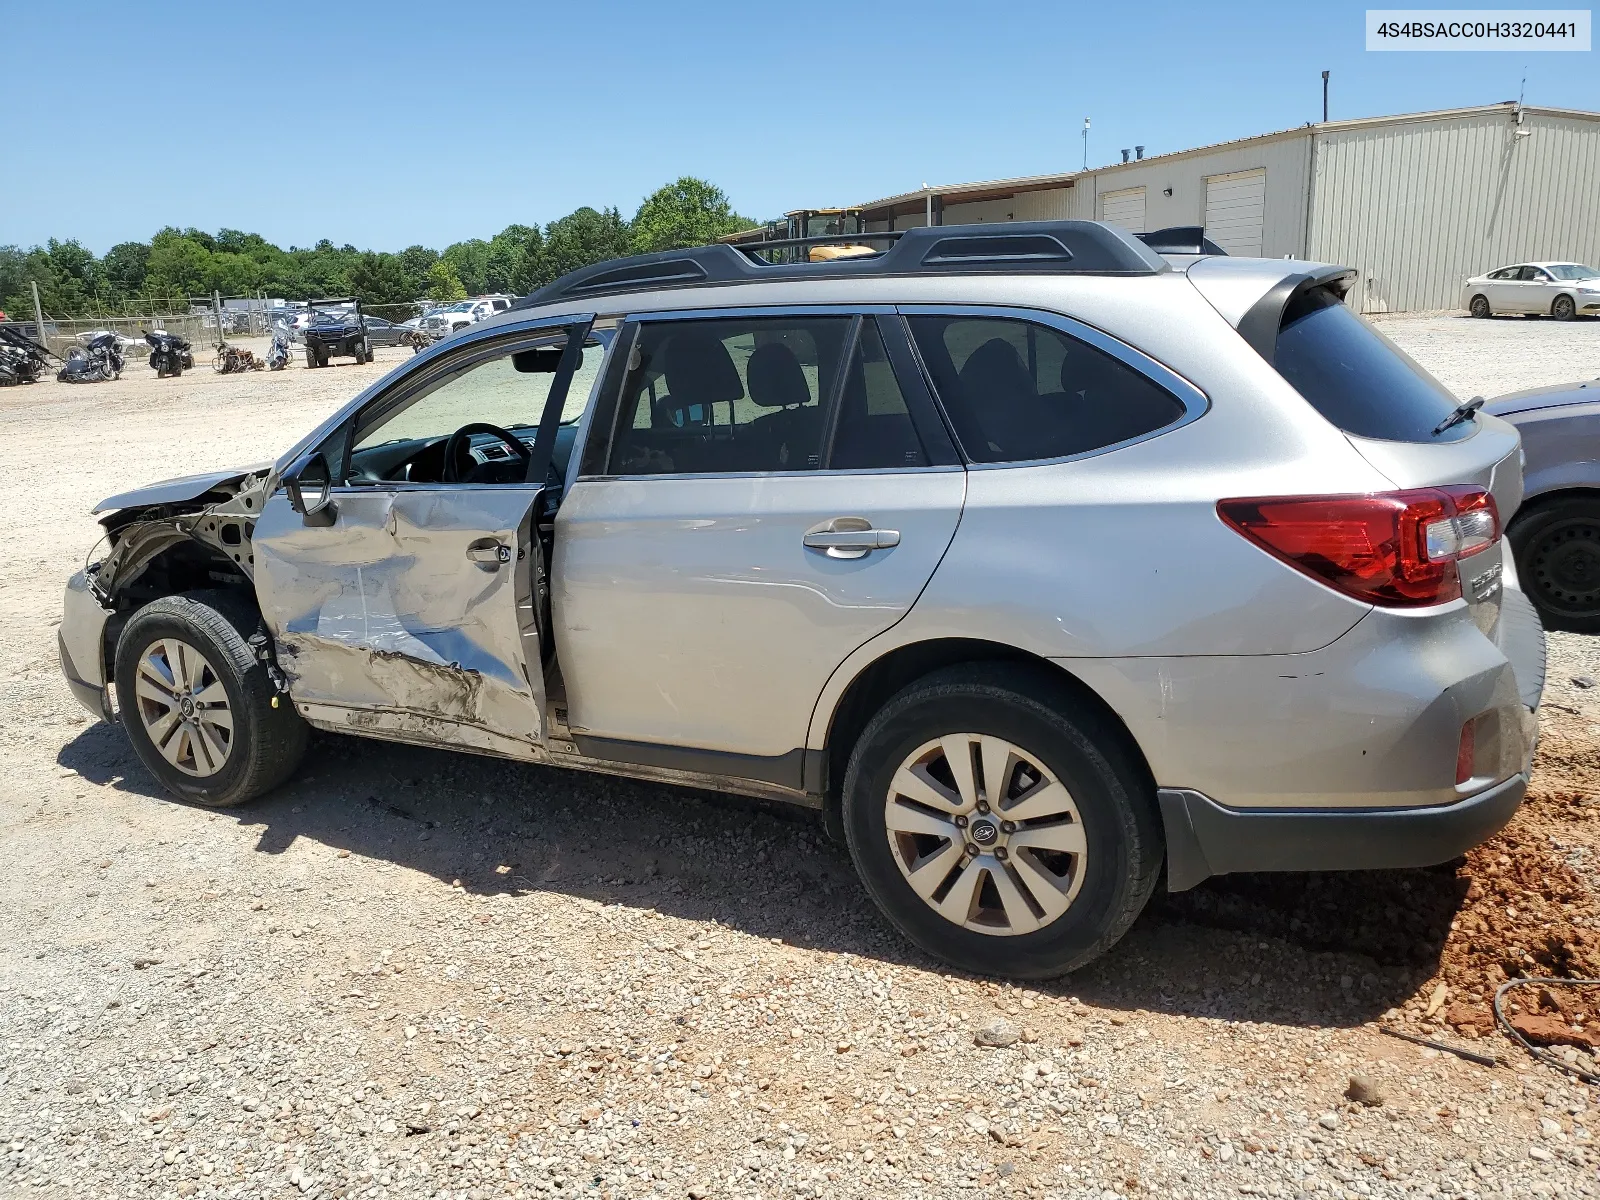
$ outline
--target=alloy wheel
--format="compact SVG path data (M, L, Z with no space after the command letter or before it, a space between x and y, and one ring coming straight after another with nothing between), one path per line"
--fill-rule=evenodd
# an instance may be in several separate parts
M152 744L168 762L184 773L201 779L217 774L226 763L233 747L234 719L224 685L209 660L189 643L175 638L162 638L149 644L140 659L135 684L139 717Z
M924 744L908 755L894 774L885 801L885 825L891 852L904 878L925 903L955 925L982 934L1012 936L1037 932L1066 913L1082 886L1087 855L1085 830L1073 797L1034 754L1008 741L988 734L957 733Z

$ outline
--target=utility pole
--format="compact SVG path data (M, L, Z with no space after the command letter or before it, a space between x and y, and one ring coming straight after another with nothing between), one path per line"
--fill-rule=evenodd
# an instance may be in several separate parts
M36 337L40 345L48 349L48 343L46 337L44 320L38 287L36 281L30 279L30 285L36 322Z
M1322 70L1323 100L1323 110L1322 119L1323 123L1328 123L1329 119L1329 85L1330 71Z
M1087 143L1091 122L1089 117L1085 117L1082 130L1083 154L1083 158L1082 165L1084 170L1087 170Z

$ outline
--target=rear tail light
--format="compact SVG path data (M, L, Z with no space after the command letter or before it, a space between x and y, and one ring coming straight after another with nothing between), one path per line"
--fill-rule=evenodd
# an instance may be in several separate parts
M1501 536L1500 522L1493 497L1480 487L1452 486L1359 495L1311 496L1224 499L1216 507L1224 522L1274 556L1354 598L1378 605L1411 607L1441 604L1461 597L1458 561L1489 549Z

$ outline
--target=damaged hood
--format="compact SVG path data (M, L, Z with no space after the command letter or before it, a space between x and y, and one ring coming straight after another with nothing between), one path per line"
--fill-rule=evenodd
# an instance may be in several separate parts
M237 482L249 475L267 471L272 463L261 463L249 467L180 477L156 483L111 496L100 501L90 512L95 514L133 507L147 507L195 500L217 487Z

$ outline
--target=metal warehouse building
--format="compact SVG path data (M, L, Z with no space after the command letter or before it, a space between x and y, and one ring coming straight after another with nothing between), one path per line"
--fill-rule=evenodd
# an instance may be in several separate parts
M1073 218L1106 220L1136 232L1203 223L1209 236L1231 254L1329 261L1358 268L1362 279L1351 301L1365 312L1454 309L1465 277L1500 265L1529 260L1600 261L1600 114L1507 104L1326 123L1079 172L925 189L862 205L867 232L940 224Z

